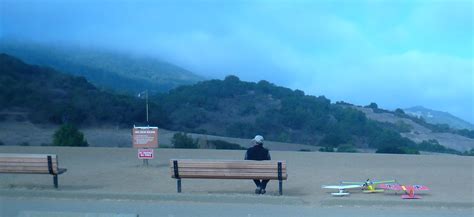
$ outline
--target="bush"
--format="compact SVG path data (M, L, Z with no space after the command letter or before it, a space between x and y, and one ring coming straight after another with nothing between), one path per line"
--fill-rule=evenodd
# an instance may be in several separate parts
M349 144L344 144L346 145L342 145L337 148L337 152L343 152L352 153L356 153L357 151L355 147L353 145Z
M191 149L197 149L198 147L198 141L189 136L185 133L175 133L173 136L172 141L171 141L174 148Z
M385 148L380 148L375 152L378 153L396 154L416 154L416 155L420 154L418 150L414 147L383 147Z
M23 142L18 144L20 146L29 146L31 145L27 142Z
M334 152L334 148L332 147L323 147L318 150L321 152Z
M473 148L469 151L465 151L463 154L463 155L468 156L474 156L474 148Z
M428 140L424 140L420 143L416 145L419 150L431 152L443 153L458 154L462 154L462 153L458 151L453 149L447 148L446 147L441 145L436 139L432 139Z
M395 123L396 129L398 132L402 133L406 133L411 132L411 131L413 128L413 126L404 122L400 120Z
M342 144L346 142L348 142L349 139L347 135L343 135L343 133L335 133L331 132L324 136L324 137L320 142L319 144L322 146L329 147L336 147L340 144Z
M380 153L397 154L406 154L404 150L398 147L383 147L385 148L381 148L377 149L376 153Z
M216 149L220 149L235 150L245 150L245 148L244 148L238 144L228 142L221 140L211 140L207 143L213 145Z
M160 144L159 147L161 149L166 149L173 148L173 147L167 144Z
M378 105L376 103L372 102L368 105L364 107L367 108L378 109Z
M53 138L53 145L56 146L69 146L82 147L86 147L89 145L85 139L83 133L82 133L74 126L70 124L66 124L62 126L54 133Z
M405 153L406 154L413 154L418 155L420 154L419 150L415 147L401 147L401 148Z
M404 115L405 113L402 109L398 108L395 110L395 114L398 115Z

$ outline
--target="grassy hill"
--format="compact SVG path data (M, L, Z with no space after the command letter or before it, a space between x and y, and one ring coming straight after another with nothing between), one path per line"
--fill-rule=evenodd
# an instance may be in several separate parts
M419 144L418 146L430 146L428 147L417 147L423 150L428 151L448 153L457 153L457 151L465 152L464 151L474 150L474 131L470 131L466 129L461 130L457 130L441 125L435 125L425 122L423 118L418 118L404 113L400 108L395 111L391 111L375 108L355 106L349 106L364 112L368 119L383 123L388 126L392 125L403 136Z
M417 153L418 149L453 153L457 153L433 141L418 141L402 134L412 131L406 124L373 119L366 116L369 114L343 102L333 103L323 96L315 96L307 95L302 91L277 86L266 81L261 81L257 83L240 81L237 76L229 76L224 80L212 80L199 82L193 85L181 86L166 93L157 94L150 97L150 124L171 130L240 138L250 138L257 134L262 134L269 140L281 142L323 146L326 151L341 150L350 151L356 148L373 148L380 152L399 153ZM6 54L0 54L0 67L3 71L0 75L0 104L2 108L0 112L0 122L2 119L1 114L21 111L27 114L27 119L35 123L47 123L56 124L71 123L76 125L94 127L110 124L127 127L145 122L145 108L143 99L111 93L97 88L84 78L61 73L51 68L30 65ZM376 108L377 114L382 110ZM410 118L405 113L403 117ZM417 124L419 119L413 119Z
M204 79L203 78L189 71L169 63L156 59L105 50L79 47L40 44L3 40L0 46L0 52L15 56L28 63L33 64L51 67L59 71L83 77L98 87L123 93L136 94L148 89L151 93L158 92L165 92L180 85L191 84Z
M170 120L169 129L234 137L249 138L257 134L262 134L271 141L290 142L324 146L330 148L343 146L381 148L396 146L408 148L416 145L411 140L401 137L398 131L391 126L367 119L364 113L355 109L332 103L322 95L318 97L307 95L302 91L279 87L266 81L261 81L257 83L240 81L237 76L229 76L224 80L213 80L200 82L194 85L182 86L172 90L167 94L162 94L151 99L161 103Z
M463 129L474 130L474 125L451 114L447 112L443 112L430 109L422 107L423 106L414 106L416 107L412 107L404 109L405 113L413 116L421 118L421 117L427 122L433 124L446 124L450 127L456 129Z
M23 111L27 113L27 118L36 123L45 123L62 124L67 122L77 125L96 125L109 124L130 125L134 123L141 123L145 122L145 108L143 100L124 95L112 94L101 90L92 85L83 77L78 77L62 73L50 68L26 64L20 60L5 54L0 54L0 68L2 72L0 75L0 104L3 111ZM162 122L166 122L166 118L160 108L156 105L152 103L149 107L154 111L150 113L152 122L158 124L158 119Z

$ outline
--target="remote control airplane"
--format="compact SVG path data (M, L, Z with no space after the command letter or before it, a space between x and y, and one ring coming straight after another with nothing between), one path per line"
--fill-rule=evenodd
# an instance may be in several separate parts
M404 199L421 199L421 196L415 195L415 191L428 191L429 189L428 187L421 185L409 185L389 184L380 184L379 187L383 189L390 190L399 191L403 190L406 194L402 195L401 198Z
M350 193L344 190L348 189L359 188L362 186L358 185L323 185L322 188L329 189L335 189L339 190L339 192L331 193L331 195L336 196L346 196L350 194Z
M395 180L377 181L372 181L369 179L368 179L364 182L350 182L342 181L341 184L352 185L358 185L362 188L364 193L373 193L382 192L385 190L383 189L376 189L377 185L381 184L394 183L397 181Z

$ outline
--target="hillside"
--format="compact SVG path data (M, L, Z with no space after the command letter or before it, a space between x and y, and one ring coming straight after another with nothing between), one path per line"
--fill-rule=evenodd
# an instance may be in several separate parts
M420 106L414 106L416 107L412 107L404 109L405 113L419 118L421 117L427 122L433 124L446 124L452 128L459 129L465 129L474 130L474 125L447 112L438 111L430 109Z
M105 124L124 125L130 126L134 123L141 123L145 122L145 108L143 100L128 96L113 94L100 90L83 78L62 73L50 68L31 65L26 64L20 60L5 54L0 54L0 68L2 72L0 75L0 105L2 114L6 115L17 112L24 113L27 119L35 123L49 123L56 124L71 123L77 125L101 125ZM149 107L154 111L150 113L152 123L158 124L157 119L165 123L166 119L158 106L152 103Z
M194 85L182 86L172 90L167 94L156 95L152 100L161 103L170 120L169 129L174 130L243 138L250 138L256 134L263 134L268 140L324 146L330 149L334 147L343 146L381 149L394 146L408 148L416 145L411 140L401 137L398 131L387 125L368 120L363 112L332 103L322 95L318 97L307 95L302 91L279 87L266 81L261 81L257 83L240 81L237 76L229 76L224 80L213 80L200 82Z
M13 41L3 40L0 46L0 52L15 56L30 64L46 66L51 67L62 72L84 77L89 81L98 87L123 93L136 94L148 89L151 93L164 92L181 85L192 84L204 79L203 78L189 71L169 63L153 58L148 58L119 52L81 47L65 46L28 43L22 43Z
M372 148L381 152L400 153L416 153L420 150L459 153L445 148L443 139L426 143L422 137L413 138L405 134L411 130L406 124L375 119L368 113L345 103L333 103L323 96L315 97L300 91L277 86L266 81L261 81L257 83L240 81L237 76L229 76L224 80L215 80L203 81L193 85L182 86L165 93L150 96L150 124L169 130L238 138L251 138L256 134L263 134L267 140L281 142L325 147L325 151L331 151L335 148L349 151L358 148ZM145 112L144 100L125 95L118 95L98 89L84 78L61 73L53 69L26 64L15 58L4 54L0 54L0 66L2 73L0 77L0 104L3 108L0 112L0 121L10 114L37 123L56 125L66 123L70 123L87 128L105 126L121 126L128 129L134 124L144 124ZM474 144L469 139L466 144L453 139L456 145L448 146L459 151L464 151L474 148ZM418 124L439 129L417 119L413 119ZM452 135L451 130L447 131L438 131L444 135ZM473 131L459 131L471 137ZM468 139L457 134L461 139Z
M403 125L405 129L400 131L401 135L406 138L408 138L416 143L420 143L424 141L436 141L443 146L452 149L460 151L466 151L470 150L474 148L474 138L470 138L466 136L460 135L455 132L450 132L435 130L438 129L430 125L423 122L419 119L413 118L409 116L383 110L375 110L370 108L366 108L354 106L352 107L365 113L368 119L383 123L397 125ZM472 130L470 133L472 134Z

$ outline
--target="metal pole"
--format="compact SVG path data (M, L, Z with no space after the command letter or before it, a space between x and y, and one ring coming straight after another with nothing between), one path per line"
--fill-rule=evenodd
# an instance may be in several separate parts
M148 159L143 159L143 166L148 167ZM149 148L144 148L147 149Z
M279 161L277 165L278 167L278 172L279 188L279 195L282 195L283 191L282 190L282 163L280 162Z
M146 117L147 125L149 121L148 108L148 90L146 90Z

